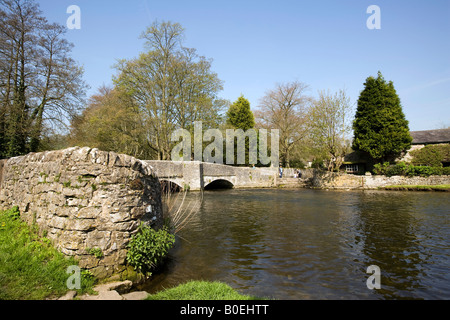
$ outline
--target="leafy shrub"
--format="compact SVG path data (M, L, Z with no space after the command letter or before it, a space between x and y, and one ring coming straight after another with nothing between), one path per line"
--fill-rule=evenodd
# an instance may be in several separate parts
M443 168L442 169L442 175L450 175L450 167L445 167Z
M443 168L439 167L419 166L409 166L408 168L407 175L410 176L423 176L427 177L433 175L442 175L443 173Z
M450 167L443 168L439 166L435 167L429 166L420 166L408 165L404 162L400 162L395 165L391 165L387 162L380 164L375 164L373 172L378 175L385 175L389 177L394 176L410 176L408 177L418 176L427 177L433 175L450 175Z
M380 163L374 165L374 171L373 169L374 174L379 175L385 175L390 165L389 162L386 162L382 164Z
M444 145L428 145L421 149L417 150L411 151L412 158L412 164L416 166L442 167L442 162L449 159L450 155L450 144L446 144Z
M150 226L143 224L140 225L138 233L132 237L128 246L127 258L127 262L138 271L144 274L151 274L151 271L157 267L167 255L169 251L173 246L175 242L175 236L169 233L165 228L158 231L154 230Z
M385 174L390 177L391 176L393 176L406 175L406 174L408 170L408 166L403 162L399 162L398 164L391 166L390 166L385 170Z

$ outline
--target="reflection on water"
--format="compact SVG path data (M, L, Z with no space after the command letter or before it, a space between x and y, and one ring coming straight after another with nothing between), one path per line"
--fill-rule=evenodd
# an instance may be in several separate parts
M233 190L205 192L203 205L198 213L182 232L165 268L143 287L150 292L172 287L192 279L215 280L226 282L243 293L282 299L450 299L450 246L448 236L450 232L449 209L450 201L447 193L365 191L330 191L306 190ZM366 271L371 264L381 268L381 290L369 290L365 284L369 276Z

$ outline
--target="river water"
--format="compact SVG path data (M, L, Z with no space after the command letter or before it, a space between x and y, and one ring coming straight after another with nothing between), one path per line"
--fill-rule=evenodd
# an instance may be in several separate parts
M189 280L218 280L226 283L244 294L287 300L316 299L450 299L450 198L447 192L346 191L305 190L277 190L226 190L205 192L201 208L179 235L165 267L142 287L150 293L176 286ZM380 268L380 289L369 290L366 282L374 283L367 269L371 264ZM199 193L193 193L188 195L192 200L198 197Z

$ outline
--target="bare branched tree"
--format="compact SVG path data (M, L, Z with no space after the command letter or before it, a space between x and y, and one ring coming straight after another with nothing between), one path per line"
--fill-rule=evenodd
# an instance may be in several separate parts
M43 17L38 5L33 0L0 0L0 149L0 157L6 157L18 155L31 151L37 151L44 131L48 131L51 126L60 127L66 123L82 104L86 86L81 78L83 71L70 56L72 45L64 39L65 27L55 24L51 24Z
M301 82L297 81L283 84L277 84L275 89L269 90L261 100L255 115L256 120L259 127L267 129L280 129L280 161L284 166L288 166L291 159L291 153L294 147L302 141L306 133L306 120L307 110L310 99L305 93L309 86Z

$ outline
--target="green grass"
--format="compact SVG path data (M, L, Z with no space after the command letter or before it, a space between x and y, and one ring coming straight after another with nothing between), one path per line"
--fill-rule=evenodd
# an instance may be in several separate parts
M71 274L66 273L67 268L72 265L77 265L77 261L68 258L54 248L49 239L39 236L35 227L31 227L21 220L17 208L6 211L0 211L0 300L40 300L50 298L55 298L64 295L68 290L66 282ZM90 291L95 280L91 277L84 275L81 280L82 292Z
M450 191L450 184L444 185L398 185L382 187L381 189L388 190L392 190L413 191Z
M219 282L191 281L174 288L165 290L152 295L149 295L148 300L262 300L262 299L254 296L242 295L226 284Z

